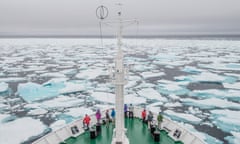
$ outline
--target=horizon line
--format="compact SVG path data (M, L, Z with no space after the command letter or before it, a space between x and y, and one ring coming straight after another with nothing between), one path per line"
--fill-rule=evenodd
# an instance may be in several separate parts
M156 35L152 35L146 34L148 35L126 35L122 37L127 38L175 38L179 37L180 38L193 37L197 38L198 37L210 37L214 38L214 37L218 38L222 38L227 37L225 38L232 37L240 37L240 34L166 34ZM106 35L102 36L98 35L65 35L47 34L40 35L38 34L28 34L26 35L22 34L18 34L16 35L0 35L0 38L99 38L103 37L104 38L116 38L116 36L114 35Z

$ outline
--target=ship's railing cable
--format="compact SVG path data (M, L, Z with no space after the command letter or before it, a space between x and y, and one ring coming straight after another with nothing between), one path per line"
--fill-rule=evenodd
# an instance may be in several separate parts
M99 20L100 20L99 23L100 36L101 46L103 56L104 56L104 52L103 47L104 49L103 44L103 38L102 25L102 21L108 17L108 8L102 5L100 5L96 10L96 15Z
M103 56L104 56L104 52L103 47L104 49L103 44L103 40L102 27L102 23L103 22L99 21L99 29L100 35L101 47Z

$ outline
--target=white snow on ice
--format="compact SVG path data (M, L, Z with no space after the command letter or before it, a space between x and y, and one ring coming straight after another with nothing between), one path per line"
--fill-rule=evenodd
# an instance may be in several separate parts
M211 110L211 115L210 119L212 119L213 123L218 127L224 131L227 132L233 131L240 132L240 121L239 116L240 118L240 112L238 111L236 111L225 109L221 110Z
M27 117L23 118L21 118L5 123L0 123L0 143L17 144L21 143L29 139L29 137L34 136L36 136L44 132L44 131L47 127L39 120L37 120ZM24 123L24 127L23 125Z
M144 79L155 77L160 77L166 74L163 72L142 72L141 74Z
M240 104L236 103L226 100L221 99L213 98L198 100L193 99L189 98L185 98L187 99L180 99L185 105L196 106L197 106L202 109L206 109L219 108L229 108L240 109Z
M158 100L163 102L167 102L167 99L164 97L154 89L152 88L145 88L143 89L142 89L137 92L139 95L148 99L153 99Z
M84 101L83 99L79 99L74 97L60 96L58 97L57 97L53 99L45 101L41 103L41 107L48 109L55 108L59 108L70 107L74 106L81 105L85 102Z
M91 94L91 98L92 96L95 100L100 101L106 103L116 104L115 103L115 94L103 92L94 92ZM142 97L140 97L135 94L128 94L123 96L125 97L124 102L124 103L128 104L132 104L137 105L137 104L146 103L146 99Z
M178 113L171 110L167 110L163 112L165 113L163 114L166 114L170 117L175 120L183 121L192 123L197 124L201 122L201 119L191 114L182 113Z
M44 109L40 108L39 109L35 109L28 112L28 115L42 115L47 113L48 111Z
M76 75L76 78L83 79L94 79L99 76L102 75L107 75L107 72L105 71L101 68L95 68L93 69L89 69L81 71Z
M223 85L225 88L232 89L239 89L240 91L240 82L235 83L231 84L227 83L223 83ZM239 92L239 94L240 94L240 93Z
M69 115L76 118L80 117L84 117L85 115L86 114L91 115L95 113L89 108L80 107L78 108L71 108L67 110L69 111L64 113L67 115Z
M0 93L4 92L8 90L8 84L4 82L0 82Z
M66 125L66 121L64 120L58 120L56 121L49 126L52 130L53 131L54 131L63 127Z

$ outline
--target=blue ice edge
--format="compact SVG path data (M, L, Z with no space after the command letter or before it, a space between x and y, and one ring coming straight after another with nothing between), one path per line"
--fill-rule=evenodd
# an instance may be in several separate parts
M56 116L59 120L65 120L65 121L67 124L72 122L73 121L77 119L77 118L74 117L66 114L60 114ZM80 118L79 116L78 118Z
M236 101L240 101L240 90L239 92L239 96L233 96L229 95L231 96L227 95L227 94L229 90L219 90L215 89L218 91L223 93L219 94L216 94L205 91L201 91L191 92L190 91L189 96L192 96L202 98L217 98L231 100Z
M175 90L170 90L164 85L166 84L158 84L157 90L162 94L170 95L168 94L183 95L187 94L190 92L187 88L183 88L185 87L179 85L179 89Z
M29 82L21 84L18 85L18 95L24 99L25 101L30 102L52 98L60 95L63 94L75 93L83 90L81 86L82 85L77 85L80 83L76 81L66 81L66 79L53 79L55 80L51 80L41 85L42 84L32 83L34 82Z
M226 117L225 115L217 114L211 114L210 120L211 118L212 122L213 123L218 127L225 132L229 132L233 131L240 132L240 127L239 123L236 122L236 124L233 120L233 122L226 122L221 120L221 117L224 117L222 118Z
M27 83L18 85L18 92L19 96L21 96L24 100L28 102L32 102L38 100L49 98L55 97L59 95L59 90L65 87L64 83L63 82L57 83L47 83L46 85L42 85L30 82Z

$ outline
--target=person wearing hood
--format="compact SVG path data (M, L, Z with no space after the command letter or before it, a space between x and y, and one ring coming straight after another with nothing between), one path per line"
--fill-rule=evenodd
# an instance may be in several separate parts
M96 113L97 124L98 123L100 123L101 117L101 113L99 109L98 109Z

